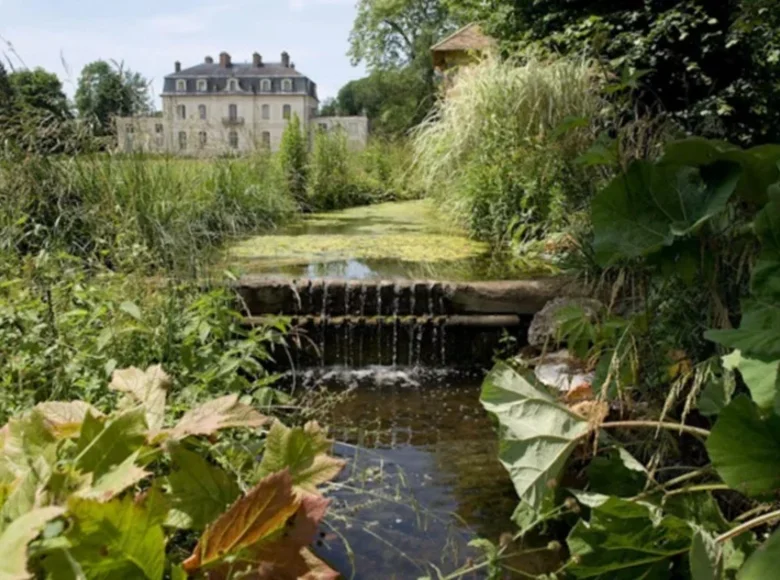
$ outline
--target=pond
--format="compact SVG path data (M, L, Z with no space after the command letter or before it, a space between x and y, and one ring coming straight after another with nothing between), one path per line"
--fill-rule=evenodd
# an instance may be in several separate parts
M505 258L491 253L487 245L470 239L442 216L430 201L416 200L353 208L336 212L308 215L302 221L270 234L248 238L233 246L229 251L228 262L244 273L303 278L467 280L502 279L509 271Z

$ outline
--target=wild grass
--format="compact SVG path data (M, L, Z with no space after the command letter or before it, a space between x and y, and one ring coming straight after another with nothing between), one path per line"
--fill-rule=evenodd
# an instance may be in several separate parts
M523 225L524 235L536 233L526 225L556 228L568 215L583 208L595 188L592 171L576 161L594 141L592 120L603 104L598 76L589 62L581 59L529 60L522 64L490 57L476 66L461 69L432 113L413 134L417 173L427 194L435 198L441 207L478 237L496 243L506 241Z
M277 166L265 157L242 160L216 160L208 162L171 159L149 158L142 156L118 157L104 155L64 157L31 155L16 162L0 163L1 251L21 255L60 251L89 260L96 260L115 269L133 269L138 266L169 269L194 268L205 254L231 236L268 229L294 216L297 207L285 193Z

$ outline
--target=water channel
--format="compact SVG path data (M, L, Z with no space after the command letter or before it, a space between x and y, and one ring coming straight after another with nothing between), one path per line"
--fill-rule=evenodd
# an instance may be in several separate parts
M518 501L506 472L497 459L498 443L492 422L479 403L480 386L485 369L456 370L440 363L448 359L444 352L422 366L414 355L386 354L381 365L361 366L352 359L352 364L294 369L286 378L307 389L324 385L340 398L322 419L336 442L335 453L351 460L329 497L333 498L328 525L316 551L348 579L414 579L434 574L434 566L447 575L481 554L468 543L479 536L495 542L515 528L510 519ZM231 261L244 272L275 277L369 279L476 280L502 277L500 263L487 253L487 248L444 225L427 201L415 201L380 205L312 216L284 231L245 240L233 248ZM512 567L532 574L545 572L554 566L554 556L543 551L513 559ZM396 343L385 336L384 343L396 350ZM484 570L464 577L483 578ZM536 544L546 545L548 539L538 538ZM416 348L413 341L402 349Z

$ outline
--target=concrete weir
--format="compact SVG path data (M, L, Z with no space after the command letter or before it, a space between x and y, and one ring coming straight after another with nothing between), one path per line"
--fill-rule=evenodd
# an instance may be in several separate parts
M571 278L556 277L490 282L442 282L403 280L289 280L260 277L245 277L234 283L250 324L262 323L272 316L287 316L306 340L296 340L295 362L303 366L338 364L356 366L373 364L451 366L476 366L488 364L503 340L513 336L515 344L525 344L525 334L531 319L549 300L559 296L580 295Z

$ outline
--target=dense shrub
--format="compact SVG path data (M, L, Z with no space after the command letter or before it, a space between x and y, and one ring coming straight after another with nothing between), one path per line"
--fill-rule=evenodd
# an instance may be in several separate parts
M288 193L298 202L301 207L305 207L308 154L306 139L302 130L299 117L295 114L290 120L283 134L279 152L279 160L283 173Z
M582 208L594 189L594 172L576 161L593 141L592 118L602 105L597 77L587 61L563 59L546 62L532 60L522 65L509 61L487 59L478 65L461 71L430 117L417 130L414 143L419 173L426 190L479 238L498 242L522 224L536 224L554 228L569 213Z

